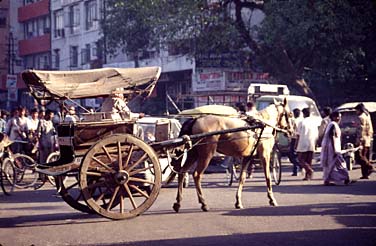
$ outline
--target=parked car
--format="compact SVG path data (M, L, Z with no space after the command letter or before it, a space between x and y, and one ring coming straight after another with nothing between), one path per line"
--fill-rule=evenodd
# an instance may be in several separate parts
M336 108L342 115L342 117L339 125L342 133L341 137L342 149L351 148L349 147L355 146L357 129L359 126L358 117L355 108L360 102L349 102L351 103L346 103ZM370 113L373 128L375 131L376 123L376 102L362 102ZM375 141L372 141L370 151L370 159L375 161L376 157L376 145ZM354 164L354 159L350 158L352 159L347 160L349 169L352 169L352 165ZM376 133L374 130L373 140L375 139Z
M303 96L289 95L266 95L260 97L256 99L256 110L262 110L268 106L276 100L282 102L286 97L288 104L291 111L296 108L298 108L301 110L304 108L309 108L311 115L314 119L315 124L319 127L321 123L322 118L315 102L315 101L308 97ZM290 140L283 134L278 134L277 141L278 146L282 156L286 156L289 152L289 146Z

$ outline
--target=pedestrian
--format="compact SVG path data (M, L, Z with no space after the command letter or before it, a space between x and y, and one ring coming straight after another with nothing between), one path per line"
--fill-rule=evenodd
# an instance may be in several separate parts
M361 175L360 179L368 179L368 177L374 170L371 164L369 159L371 142L373 135L373 128L369 112L365 107L363 103L359 103L355 108L358 116L358 122L359 126L357 130L356 137L356 146L361 146L361 149L355 153L355 158L357 162L361 165Z
M30 153L32 155L36 154L38 149L38 141L37 130L39 122L39 113L37 108L35 108L31 110L30 115L28 118L28 137L29 141L28 148L28 153Z
M302 180L308 180L312 179L313 173L312 164L313 156L316 146L318 135L318 128L313 117L310 117L310 109L305 107L302 111L304 119L299 123L297 133L297 145L296 149L299 163L300 167L305 169L305 178Z
M322 139L324 135L325 131L325 130L327 126L331 121L330 116L332 112L332 109L329 107L325 107L323 110L323 118L319 127L318 145L319 146L321 146Z
M249 117L253 117L257 114L258 110L257 112L255 105L253 101L249 101L249 103L248 101L246 105L247 107L247 111L244 113Z
M56 147L56 139L55 137L56 133L55 129L53 125L52 119L54 115L53 111L49 110L47 110L45 116L45 118L40 120L38 126L37 130L37 134L39 138L39 163L46 163L47 158L49 154L55 151Z
M341 143L341 130L338 124L341 119L341 114L337 111L333 111L330 116L331 122L327 125L322 141L322 146L320 156L321 165L323 169L323 178L325 186L337 185L333 182L344 182L345 185L356 182L350 180L349 173L346 166L346 162L342 156Z
M6 124L6 120L4 119L5 111L1 110L0 111L0 133L5 133Z
M290 140L289 151L288 157L290 162L293 164L292 175L292 176L296 176L298 175L299 163L297 156L296 148L297 140L298 132L297 134L298 126L303 119L301 116L301 111L298 107L293 110L293 114L294 118L292 120L293 133Z
M9 139L15 142L11 145L11 149L13 153L25 153L26 144L22 142L27 141L27 134L28 130L27 125L26 108L24 107L19 107L13 110L13 116L8 122L6 128L6 132L8 136L9 134Z

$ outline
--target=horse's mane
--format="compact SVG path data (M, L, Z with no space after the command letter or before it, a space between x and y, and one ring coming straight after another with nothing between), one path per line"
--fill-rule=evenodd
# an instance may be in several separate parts
M270 108L271 110L272 106L275 106L275 104L270 104L270 105L262 110L258 111L258 113L257 113L259 117L265 120L270 120L271 117L270 112Z
M184 122L182 126L180 131L179 136L180 137L184 135L190 135L192 134L192 130L193 126L198 118L192 118L194 119L189 119Z

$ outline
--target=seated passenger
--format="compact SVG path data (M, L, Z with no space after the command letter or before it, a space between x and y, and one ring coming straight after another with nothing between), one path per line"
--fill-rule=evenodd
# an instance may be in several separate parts
M68 112L65 117L64 122L72 122L74 123L79 121L79 117L76 115L76 111L74 106L70 106Z
M102 112L110 112L111 114L111 118L114 120L128 120L141 118L143 117L143 113L132 113L128 106L127 105L126 100L123 95L123 94L118 92L122 89L117 89L115 92L105 99L102 105Z

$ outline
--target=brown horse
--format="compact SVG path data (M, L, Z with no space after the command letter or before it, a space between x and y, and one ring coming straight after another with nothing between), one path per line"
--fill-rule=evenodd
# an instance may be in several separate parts
M201 182L204 172L208 166L210 161L215 153L218 152L228 156L241 157L248 157L253 153L257 153L263 166L267 187L267 194L270 205L276 206L277 203L273 195L269 168L270 162L270 156L274 143L274 137L275 127L291 131L291 127L289 118L291 115L285 99L283 103L275 103L270 105L254 117L266 123L262 136L257 145L257 140L261 129L222 134L209 136L203 139L188 152L187 158L178 175L178 184L177 201L173 204L173 209L178 213L182 199L183 181L184 173L188 171L193 164L197 162L193 175L199 202L203 211L208 211L208 207L205 201L202 190ZM186 121L183 125L180 135L190 135L243 127L248 125L247 121L237 118L222 117L211 115ZM241 197L242 188L245 180L247 163L243 160L242 167L242 172L236 197L235 208L242 208Z

